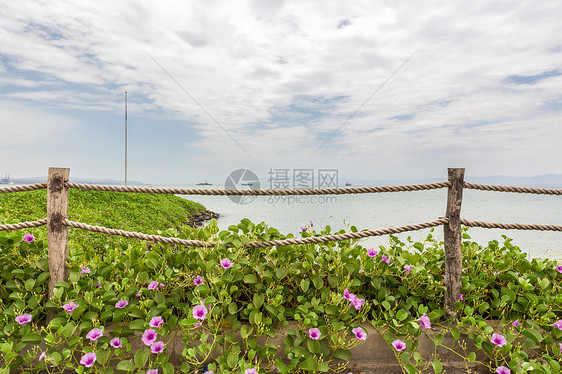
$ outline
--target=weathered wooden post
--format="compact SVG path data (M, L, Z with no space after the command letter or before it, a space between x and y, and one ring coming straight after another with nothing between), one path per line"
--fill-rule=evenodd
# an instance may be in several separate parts
M69 178L69 168L49 168L47 187L47 220L48 242L48 259L50 276L48 293L49 299L53 297L56 283L68 280L68 269L66 266L66 262L68 255L68 228L61 222L67 218L68 206L68 189L65 185Z
M445 311L447 317L456 317L456 310L454 305L459 299L462 287L462 234L460 220L460 215L464 182L464 168L448 168L448 179L451 183L448 189L448 194L446 216L449 220L448 224L444 225L445 266L445 280L446 290L444 303Z

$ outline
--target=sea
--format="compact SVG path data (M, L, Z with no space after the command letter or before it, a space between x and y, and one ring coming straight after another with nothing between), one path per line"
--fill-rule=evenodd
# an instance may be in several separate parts
M218 225L222 231L246 218L255 223L263 222L285 234L292 233L299 238L302 228L312 225L316 231L329 225L332 233L342 229L349 231L353 225L359 230L401 226L432 221L444 216L446 211L447 188L426 191L400 192L348 195L294 196L243 196L215 196L181 195L185 198L200 203L208 209L219 214ZM464 189L460 218L489 222L562 225L562 196L509 193ZM562 261L562 232L509 230L474 228L469 228L468 234L474 242L484 245L493 240L503 242L505 236L512 239L512 243L528 254L529 258L535 257L550 258ZM423 241L430 232L430 228L396 235L406 244L408 236L414 241ZM362 245L369 248L388 245L389 240L388 236L365 238ZM443 227L439 226L434 229L433 236L443 240ZM185 188L223 188L219 186L185 186Z

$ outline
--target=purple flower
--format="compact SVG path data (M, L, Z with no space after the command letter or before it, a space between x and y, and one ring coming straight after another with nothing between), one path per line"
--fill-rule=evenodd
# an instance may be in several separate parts
M398 339L392 342L393 347L398 351L401 351L405 349L406 348L406 344L402 341Z
M147 371L146 374L158 374L158 369L151 369Z
M204 304L200 304L202 305L197 305L193 308L192 313L194 318L200 320L204 320L208 310Z
M141 296L141 292L140 291L136 293L136 297L140 297Z
M507 342L504 336L499 334L494 333L491 338L491 342L495 345L501 347L507 344Z
M92 341L97 342L98 338L102 336L103 336L103 330L98 328L93 328L86 336L86 338L90 339Z
M128 305L128 301L122 299L118 301L115 305L115 307L120 309L124 308Z
M149 326L152 327L157 328L161 326L164 322L162 317L160 316L154 316L149 323Z
M41 360L45 359L46 355L46 352L42 352L40 356L39 357L39 361L43 361Z
M317 328L310 328L308 334L309 332L309 337L314 340L318 340L321 336L321 333L319 329Z
M159 282L157 281L152 281L148 286L148 290L154 290L158 288L159 284Z
M364 341L364 339L365 341L367 336L365 331L360 327L356 327L358 328L353 328L352 331L355 335L356 339Z
M155 342L150 346L151 350L151 352L157 354L163 352L164 348L164 344L163 341L159 341Z
M250 369L246 369L244 373L245 374L256 374L258 373L256 369L254 368Z
M351 301L355 296L355 295L348 292L348 289L345 289L343 295L343 299L346 299Z
M70 316L71 315L73 310L74 310L79 307L79 305L74 303L72 300L71 302L63 305L63 309L67 310Z
M419 321L421 326L427 329L430 329L431 327L430 319L429 318L426 313L423 313L422 317L421 317L416 321Z
M562 330L562 320L560 320L552 324L553 327L557 327L558 329Z
M204 374L213 374L213 371L205 371Z
M352 300L350 300L351 304L353 305L356 310L360 310L363 305L365 304L365 300L364 299L360 299L354 295L353 296Z
M462 300L460 301L464 300L463 295L464 294L459 294L458 298L460 299L458 300Z
M194 278L194 282L195 286L196 286L200 285L204 283L204 278L199 275Z
M504 366L501 366L496 368L496 373L501 374L511 374L511 370L508 368Z
M15 321L21 325L21 326L25 326L27 324L25 323L31 322L32 318L33 317L29 314L25 313L26 314L22 314L15 317Z
M159 286L160 288L164 288L165 286L165 284L164 283L160 283Z
M558 265L557 268L558 272L562 273L562 265Z
M35 239L33 235L28 233L28 234L23 235L22 239L26 242L28 242L29 243L34 241Z
M146 346L151 346L157 338L157 334L155 330L151 329L147 329L143 334L141 338L141 339Z
M519 319L518 319L512 323L512 325L513 327L517 327L519 323Z
M98 281L97 283L97 287L100 288L102 287L102 284Z
M313 227L313 222L311 221L309 221L310 226Z
M90 270L89 267L86 267L80 266L81 270L81 274L88 274L92 272Z
M307 228L305 227L301 227L301 233L303 233L307 231Z
M388 259L383 253L381 260L381 262L384 262L388 264L390 261L389 257Z
M116 337L110 341L110 345L114 348L122 348L122 344L119 337Z
M220 260L220 263L224 269L227 269L233 266L232 262L227 258Z
M560 344L559 342L560 349L560 353L562 353L562 341Z
M367 250L367 255L370 257L374 257L378 255L378 251L377 251L373 248L371 248Z
M88 353L87 353L81 358L80 363L81 364L88 368L90 368L96 360L97 358L96 354L94 352L90 352Z
M406 264L405 266L404 264L404 268L407 274L409 275L411 271L412 270L411 265Z

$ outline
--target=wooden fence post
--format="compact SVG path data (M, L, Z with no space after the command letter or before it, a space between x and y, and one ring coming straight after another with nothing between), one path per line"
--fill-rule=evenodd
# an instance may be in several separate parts
M68 228L61 222L67 218L68 208L68 189L65 185L69 178L70 169L66 168L49 168L47 187L47 220L48 242L48 258L50 277L49 281L48 296L50 300L54 295L54 289L57 282L68 280L68 269L66 266L66 262L68 255Z
M448 190L448 194L446 216L449 220L448 224L444 224L445 268L445 278L444 282L446 286L445 298L444 302L445 312L447 317L456 317L456 310L454 305L459 299L462 287L462 236L460 220L460 215L464 182L464 168L448 168L448 180L452 183Z

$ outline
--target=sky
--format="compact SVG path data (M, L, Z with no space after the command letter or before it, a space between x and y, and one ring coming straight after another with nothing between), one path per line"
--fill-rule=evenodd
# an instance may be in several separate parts
M528 1L335 1L331 0L147 1L21 1L0 0L0 176L9 171L12 177L46 176L49 167L69 167L71 177L124 179L125 137L125 91L128 103L128 179L163 185L189 185L206 180L219 184L235 169L248 168L262 178L271 170L337 170L340 179L386 179L447 178L447 167L464 167L468 176L562 174L562 7L560 0Z

